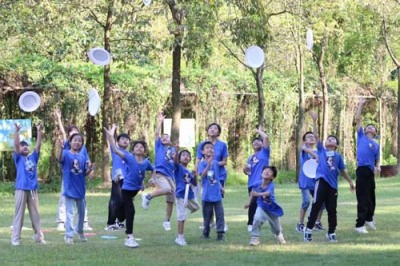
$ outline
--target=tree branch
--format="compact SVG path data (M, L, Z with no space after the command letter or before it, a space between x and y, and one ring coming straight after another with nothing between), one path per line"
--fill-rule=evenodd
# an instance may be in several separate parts
M229 47L221 40L220 43L221 41L221 43L229 52L237 61L247 68L251 70L251 71L255 76L256 72L253 70L254 69L250 67L243 62Z
M388 38L388 35L386 23L385 17L382 21L382 32L387 50L393 62L396 66L396 67L400 67L400 63L395 56L392 49L391 49Z
M101 22L98 18L96 14L89 8L89 11L93 19L104 29L106 28L106 25Z

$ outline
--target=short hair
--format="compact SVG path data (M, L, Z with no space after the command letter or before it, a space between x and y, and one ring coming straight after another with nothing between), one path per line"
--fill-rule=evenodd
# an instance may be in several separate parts
M306 136L309 134L315 135L314 134L312 131L308 131L305 133L304 134L302 138L304 142L306 140Z
M186 152L187 153L189 154L190 158L192 158L190 151L186 149L182 149L184 150L179 151L178 156L178 160L180 161L182 154Z
M135 140L137 141L133 141L131 145L131 150L133 151L136 145L141 144L144 148L146 154L148 151L148 146L146 142L141 140Z
M258 140L262 142L264 140L260 137L255 137L252 139L252 143L256 140Z
M206 145L211 144L213 146L214 146L212 142L210 141L206 141L202 143L201 150L203 151Z
M122 133L117 136L117 141L118 143L119 139L123 137L124 138L128 138L126 139L131 140L129 135L125 133Z
M70 132L75 129L76 130L79 132L79 130L77 126L73 125L69 125L67 128L67 134L68 136Z
M206 129L207 132L211 126L215 125L218 129L218 134L219 132L218 137L221 133L221 127L218 123L212 122L214 123L209 124Z
M29 143L27 141L23 140L19 142L19 145L22 146L29 146Z
M69 141L70 143L75 136L80 136L82 140L82 144L84 144L84 138L82 134L80 133L75 133L73 134L69 137Z
M339 146L339 142L338 138L334 135L328 135L327 138L332 137L333 139L334 137L337 143L337 146Z
M274 178L276 178L278 173L277 168L274 166L265 166L263 167L263 171L266 169L270 169L272 171Z
M377 129L375 125L371 123L367 124L364 128L365 131L365 127L366 129L369 125L370 126L374 127L376 132L375 131L375 135L377 135Z

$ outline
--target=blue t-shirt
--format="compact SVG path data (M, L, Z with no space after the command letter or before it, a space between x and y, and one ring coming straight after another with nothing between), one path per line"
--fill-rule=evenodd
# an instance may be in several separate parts
M160 138L158 138L155 142L155 166L156 172L158 172L165 176L166 176L172 179L174 178L174 161L173 159L175 155L175 148L170 146L167 146L163 145Z
M299 183L299 188L302 189L307 189L314 190L316 180L314 179L316 178L310 178L305 175L303 171L303 166L306 161L310 159L313 159L313 156L304 151L301 151L300 158L300 164ZM315 150L316 153L319 151Z
M202 179L203 192L202 193L202 201L209 202L217 202L222 200L221 186L219 180L220 175L219 172L219 166L217 161L213 160L210 169L205 177L201 177ZM202 172L206 169L207 165L207 161L203 160L199 163L198 168L198 173L200 176Z
M345 165L341 155L335 151L326 150L323 146L322 142L319 141L317 145L318 153L318 164L316 172L316 180L321 178L325 180L331 187L337 190L338 188L338 179L340 172L345 169Z
M123 159L119 156L111 149L112 165L112 178L114 181L117 177L120 179L122 179L126 177L127 173L127 165L124 159ZM118 150L122 152L126 150L117 147Z
M127 169L127 174L123 182L122 189L127 190L134 191L141 190L143 187L143 181L145 177L145 172L148 171L153 171L154 169L149 160L145 159L140 163L139 164L134 156L134 155L124 150L125 162L126 160L128 171Z
M32 153L27 156L24 156L18 153L13 152L13 158L16 168L16 174L15 189L20 190L38 190L37 173L37 162L38 164L40 154L36 152L35 148Z
M228 157L229 156L228 152L228 148L226 143L217 139L216 143L214 145L214 157L213 159L218 162L222 161L223 159ZM226 181L227 175L227 171L225 165L223 166L219 166L219 171L220 177L219 177L221 181ZM196 158L201 159L203 158L202 149L203 144L205 140L198 145L196 153Z
M269 166L270 152L270 148L268 147L263 147L261 150L252 155L248 158L247 162L250 166L250 174L248 178L248 187L250 188L257 184L261 182L260 178L264 167Z
M187 179L191 181L188 181L193 184L194 182L194 177L191 171L182 165L180 164L176 164L175 162L175 174L176 190L175 194L176 198L184 198L185 191L187 182L186 181ZM193 199L194 197L194 193L190 186L189 189L188 199Z
M284 213L282 208L277 204L274 191L275 187L274 182L271 182L264 188L263 189L260 183L254 186L253 189L254 191L262 193L265 192L269 192L270 196L266 197L262 196L258 196L257 199L257 206L263 209L264 211L279 217L283 216Z
M373 171L374 171L375 165L375 161L379 160L380 154L379 144L377 144L374 140L369 138L365 135L364 130L361 126L357 132L357 166L367 166Z
M61 162L62 166L63 178L63 189L64 187L63 195L67 197L77 199L81 199L85 198L86 186L85 174L86 174L88 159L82 152L76 154L69 151L63 150Z

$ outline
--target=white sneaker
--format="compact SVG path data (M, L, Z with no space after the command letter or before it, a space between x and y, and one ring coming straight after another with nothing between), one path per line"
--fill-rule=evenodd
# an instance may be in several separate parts
M251 237L249 244L251 246L256 246L260 244L260 242L258 237Z
M376 230L376 226L374 221L366 221L365 224L366 227L368 227L368 229L376 231L374 230Z
M252 225L248 225L247 230L249 232L253 231L252 230Z
M57 231L65 231L65 226L63 222L59 222L61 223L57 223Z
M147 195L147 193L143 193L142 196L142 208L146 210L148 209L150 204L150 200L148 199L147 198L148 193Z
M85 222L83 226L83 230L86 231L92 231L93 229L93 228L89 226L88 222Z
M278 233L280 234L276 235L276 239L278 243L282 245L286 244L286 242L284 238L282 233Z
M139 246L139 245L134 238L128 238L125 240L125 244L124 244L126 247L135 248Z
M11 245L14 246L19 246L20 245L20 241L15 241L11 240Z
M86 236L82 233L83 234L79 234L79 238L81 242L87 242L88 240Z
M225 222L224 227L224 232L227 232L228 230L229 229L227 224Z
M67 237L65 235L64 239L65 243L69 245L73 245L74 243L74 242L73 238Z
M177 237L175 240L175 243L180 246L186 246L187 244L186 240L184 239L186 238L181 238Z
M163 225L165 231L170 231L171 230L171 226L169 221L165 221L164 220Z
M356 227L355 230L357 233L363 234L367 234L368 232L365 227L366 226L362 226L360 227Z

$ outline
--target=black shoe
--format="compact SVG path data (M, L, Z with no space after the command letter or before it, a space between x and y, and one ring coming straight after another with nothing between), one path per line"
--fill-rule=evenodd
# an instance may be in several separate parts
M222 233L218 233L217 237L217 241L223 241L224 239L224 234Z

